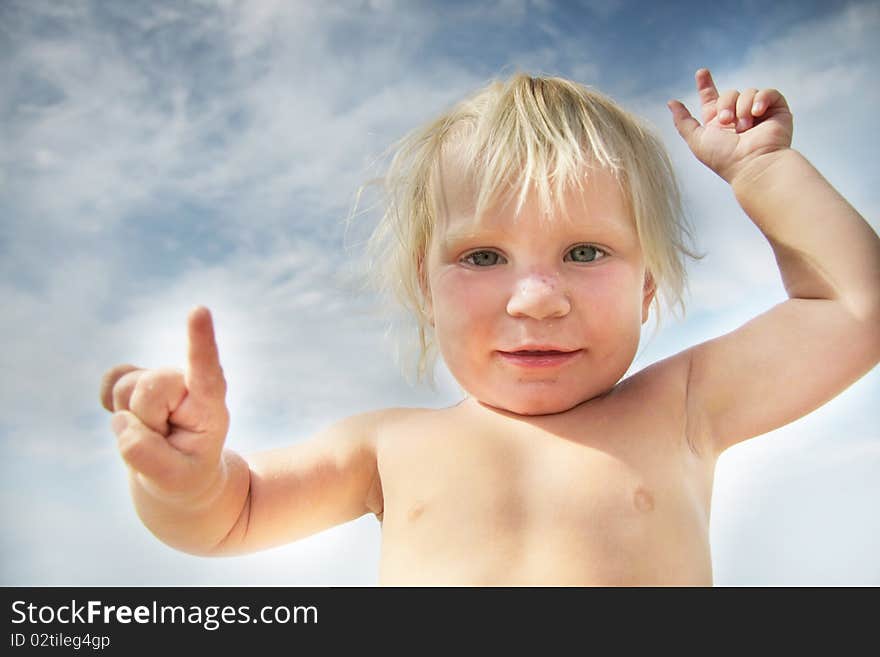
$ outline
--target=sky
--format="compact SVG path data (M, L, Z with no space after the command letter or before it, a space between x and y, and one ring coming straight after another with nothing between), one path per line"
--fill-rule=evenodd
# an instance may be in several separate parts
M566 76L600 89L653 124L670 150L703 259L689 268L688 315L646 333L632 371L731 329L786 298L769 246L736 203L727 185L693 158L672 127L665 102L678 97L696 111L693 71L709 66L720 88L775 87L783 91L795 116L794 144L877 230L880 204L876 107L880 105L880 6L875 2L807 2L645 3L634 0L447 2L372 1L323 3L272 0L127 3L3 0L0 7L0 493L4 530L0 539L0 585L376 585L381 527L371 515L291 544L245 557L205 558L178 553L152 537L135 515L107 414L97 402L101 373L115 363L184 367L187 310L202 303L213 311L232 419L227 446L245 454L301 441L342 416L388 406L447 407L462 398L458 386L441 365L435 388L411 385L401 373L376 300L358 290L361 244L376 216L367 191L361 215L345 229L358 188L381 173L382 152L394 141L491 79L518 71ZM712 507L711 544L716 585L880 585L880 426L877 409L880 375L877 367L828 404L783 428L730 448L718 461Z

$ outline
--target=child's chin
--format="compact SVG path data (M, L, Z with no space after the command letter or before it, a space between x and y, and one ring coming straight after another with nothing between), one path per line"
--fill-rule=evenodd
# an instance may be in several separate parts
M546 389L529 391L524 393L521 389L516 391L505 391L510 394L504 394L499 391L495 395L489 394L485 398L475 397L483 404L511 413L524 416L533 416L548 415L564 413L571 410L585 402L602 396L611 390L613 386L575 391L570 388L563 393L555 386L550 386Z
M567 412L579 404L564 404L566 405L557 404L553 405L530 405L521 407L521 410L509 409L515 414L527 416L536 416L557 414Z
M582 400L528 398L526 399L508 399L500 400L496 403L487 402L492 406L518 415L531 416L548 415L562 413L570 410L580 404Z

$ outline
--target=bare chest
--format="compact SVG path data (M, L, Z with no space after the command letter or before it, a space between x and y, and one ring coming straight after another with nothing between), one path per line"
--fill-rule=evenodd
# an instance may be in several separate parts
M423 424L420 430L388 436L379 455L384 497L383 544L383 578L415 569L428 579L473 581L510 583L520 578L525 583L618 583L705 578L708 570L708 514L712 476L687 447L662 428L631 421L608 422L606 418L594 421L587 415L568 425L542 426L503 421L486 423L444 422L461 418L451 414Z

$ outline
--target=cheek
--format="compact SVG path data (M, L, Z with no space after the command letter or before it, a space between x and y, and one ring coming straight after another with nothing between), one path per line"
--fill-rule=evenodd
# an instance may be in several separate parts
M441 345L453 348L463 345L469 338L478 337L490 328L493 320L499 316L499 310L504 311L504 280L487 272L471 272L463 270L451 270L435 277L431 283L435 333Z
M471 272L466 270L454 269L434 277L432 284L432 297L436 315L444 315L447 319L464 314L472 316L486 314L503 300L504 280L492 272Z
M634 321L641 325L642 279L627 267L614 267L610 266L592 271L590 276L579 278L571 283L570 288L577 301L582 315L592 324L598 323L611 329L619 330L621 325Z

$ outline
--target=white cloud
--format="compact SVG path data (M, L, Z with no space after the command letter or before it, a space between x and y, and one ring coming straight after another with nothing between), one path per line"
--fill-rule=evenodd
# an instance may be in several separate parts
M867 411L879 378L872 373L871 380L853 388L813 414L775 432L733 448L721 456L716 473L712 536L714 566L717 584L800 585L875 585L880 583L880 565L875 557L880 546L880 524L873 509L877 494L876 471L880 461L876 421Z

